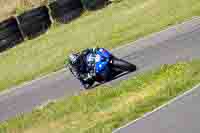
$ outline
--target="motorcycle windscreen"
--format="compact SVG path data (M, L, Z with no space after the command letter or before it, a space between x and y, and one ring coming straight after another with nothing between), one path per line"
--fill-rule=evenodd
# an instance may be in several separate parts
M97 52L97 54L103 57L110 58L111 54L109 51L103 48L100 48Z

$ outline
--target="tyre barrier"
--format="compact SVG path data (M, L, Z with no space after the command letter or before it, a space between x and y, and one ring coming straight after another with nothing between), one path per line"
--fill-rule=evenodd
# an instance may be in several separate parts
M11 48L20 43L24 40L23 36L22 35L18 26L18 25L17 21L15 17L12 17L0 23L0 52L2 52L7 49L10 48Z
M52 23L50 17L48 8L46 6L42 6L37 8L36 8L26 12L19 16L17 16L17 19L19 23L20 30L22 31L23 35L29 39L35 38L36 37L46 32L51 25Z
M80 16L84 9L90 10L97 9L101 8L109 4L109 0L58 0L51 3L47 6L42 6L28 11L16 17L11 17L8 19L0 23L0 52L12 47L19 43L21 43L26 38L31 39L36 37L46 32L51 25L52 23L51 18L58 22L63 23L67 23Z
M51 10L51 15L53 19L60 23L67 23L80 16L83 10L83 8L82 4L80 0L60 0L53 2L49 4L50 12Z
M87 10L95 10L100 9L111 3L111 1L107 0L81 0L82 3L84 8Z

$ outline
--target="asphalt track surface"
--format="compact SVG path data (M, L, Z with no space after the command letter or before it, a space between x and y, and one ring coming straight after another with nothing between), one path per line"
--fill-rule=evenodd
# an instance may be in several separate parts
M200 125L199 127L200 117L199 115L200 111L200 87L198 87L193 90L185 95L177 99L167 106L164 107L159 110L152 113L124 127L113 132L114 133L199 133L200 131Z
M159 66L162 64L170 64L175 63L178 61L186 60L190 60L196 58L200 58L200 18L195 18L190 21L184 23L170 28L164 31L154 34L122 47L118 48L113 51L116 56L123 58L137 65L138 69L137 71L131 74L122 77L107 84L110 85L114 85L121 80L128 78L128 76L133 76L139 73ZM80 92L80 85L78 81L71 75L69 71L65 70L60 71L55 73L37 80L31 82L16 88L12 88L8 91L0 94L0 121L3 121L25 112L31 112L34 108L44 104L49 101L64 97L69 96L76 94Z

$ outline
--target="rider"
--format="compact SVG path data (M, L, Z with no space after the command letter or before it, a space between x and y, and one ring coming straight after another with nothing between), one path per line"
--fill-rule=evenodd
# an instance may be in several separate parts
M93 77L95 77L95 72L94 67L95 63L94 60L91 60L91 62L88 62L87 57L87 55L92 54L90 55L95 55L97 50L99 49L97 48L88 48L84 50L80 53L73 53L69 54L67 61L68 61L69 65L70 68L76 78L80 80L81 83L85 89L89 88L94 82ZM89 81L91 82L88 82Z

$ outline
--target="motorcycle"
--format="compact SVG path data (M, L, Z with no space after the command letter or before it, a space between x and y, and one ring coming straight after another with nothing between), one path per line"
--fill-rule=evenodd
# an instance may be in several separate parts
M92 62L94 68L95 74L95 76L94 77L87 80L83 81L85 85L91 86L95 83L93 82L98 82L102 84L103 83L107 82L113 79L113 78L121 73L126 72L132 72L136 70L136 66L135 65L128 62L122 59L120 59L116 57L107 50L103 48L98 48L98 49L95 54L92 53L87 55L86 59L88 64L92 64L90 63ZM72 74L74 73L71 70Z

